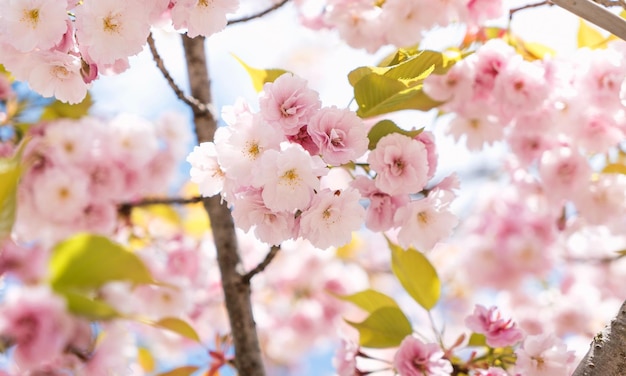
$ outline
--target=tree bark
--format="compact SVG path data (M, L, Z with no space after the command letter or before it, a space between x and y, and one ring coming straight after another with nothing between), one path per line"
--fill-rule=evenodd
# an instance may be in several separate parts
M572 375L573 376L621 376L626 375L626 300L622 305L616 317L593 339L589 350Z
M209 216L216 248L226 306L230 322L235 352L235 364L240 376L261 376L265 375L259 343L252 311L250 284L243 279L244 272L239 253L234 224L230 211L226 205L221 202L219 195L203 199L203 204ZM210 106L212 102L209 76L204 43L205 39L201 37L192 38L182 35L190 85L191 95L201 102ZM217 118L208 110L191 106L194 113L195 130L199 143L212 141L217 127Z

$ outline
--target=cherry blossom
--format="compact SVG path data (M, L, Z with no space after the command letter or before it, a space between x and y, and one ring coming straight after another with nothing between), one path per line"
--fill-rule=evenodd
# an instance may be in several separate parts
M492 347L500 347L511 346L522 340L524 336L521 330L517 328L515 323L510 319L506 320L501 318L501 314L497 307L493 306L488 309L481 305L476 305L473 314L469 316L464 320L467 327L477 333L485 335L487 344Z
M318 93L308 88L306 80L291 74L283 74L272 83L265 83L263 93L259 99L259 104L263 118L271 124L275 125L284 132L285 135L295 135L299 133L300 128L308 124L311 117L316 111L320 109L321 104Z
M37 49L45 50L54 47L62 38L67 28L66 23L67 17L67 3L63 1L47 0L3 0L0 4L3 10L0 20L0 38L22 52L28 52Z
M323 249L333 246L341 246L349 243L352 237L352 232L358 230L365 216L365 209L359 204L360 194L355 189L349 189L341 191L332 191L328 189L324 189L314 196L309 208L302 213L300 223L300 235L311 242L316 247Z
M377 143L376 148L368 155L368 162L373 170L377 172L375 181L377 188L390 195L394 195L419 192L423 189L427 182L427 178L429 169L428 162L428 154L424 144L409 137L397 133L393 133L384 137Z
M530 376L549 376L570 375L570 368L575 358L573 352L567 350L567 346L554 335L546 333L527 337L524 341L522 347L516 351L517 358L516 367L516 371L522 374Z
M421 376L425 375L434 376L449 376L453 370L452 365L447 359L443 358L444 353L436 343L425 343L412 336L407 336L402 342L398 350L395 355L393 363L394 367L400 376Z

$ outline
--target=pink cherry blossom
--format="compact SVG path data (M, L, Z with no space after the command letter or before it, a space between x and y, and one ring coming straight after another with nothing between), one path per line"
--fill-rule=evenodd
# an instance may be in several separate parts
M288 136L298 134L301 127L307 125L310 119L321 106L318 93L307 87L307 81L291 74L283 74L271 83L266 83L262 94L259 99L259 104L262 116L269 123L275 125L280 129Z
M475 99L479 99L488 100L491 96L495 86L496 80L500 74L507 66L516 54L515 50L509 45L501 39L492 39L479 48L474 58L464 63L475 62L475 74L473 86ZM471 0L475 3L480 1Z
M101 65L114 64L117 60L126 58L141 52L150 31L150 26L148 20L149 13L145 11L141 1L137 0L111 0L107 1L87 1L76 8L76 36L81 49L86 60Z
M411 335L403 339L397 352L394 357L393 365L400 376L449 376L453 371L452 364L447 359L443 358L444 354L438 345L434 343L424 343Z
M380 7L369 1L338 1L330 7L323 16L324 23L330 25L334 25L343 40L344 40L351 46L355 48L363 48L372 53L376 52L379 48L385 44L384 35L380 31L383 26L381 23L381 16L382 12Z
M307 127L307 131L317 146L324 161L331 165L337 166L355 160L364 154L367 150L369 142L367 136L367 132L363 123L354 112L344 109L339 109L334 106L330 108L323 108L311 117Z
M495 80L494 87L494 95L501 108L501 112L510 116L534 111L539 108L548 97L550 93L550 87L546 82L544 68L538 63L524 61L521 56L517 55L509 60L505 68L500 72Z
M524 341L522 347L516 351L517 359L515 368L516 372L526 376L566 376L570 375L571 369L575 356L573 351L568 351L566 346L562 341L552 334L545 333L543 334L528 336Z
M479 25L487 20L500 18L504 13L503 0L469 0L467 3L468 16L467 14L467 22L475 25Z
M359 229L365 216L365 209L358 203L361 197L357 190L349 188L342 191L333 191L325 189L316 194L311 204L310 208L303 212L301 216L300 227L300 234L303 238L308 240L316 247L323 249L333 246L339 247L350 242L352 238L352 232Z
M436 147L435 138L433 133L429 131L422 131L415 139L423 143L426 148L427 154L427 160L429 168L427 175L428 179L431 179L435 174L437 168L438 158Z
M406 205L399 208L394 217L395 224L401 228L398 234L398 240L400 245L406 248L413 246L422 251L429 251L440 241L451 235L453 228L458 224L458 218L448 210L448 203L443 203L438 196L443 197L444 191L437 194L431 194L424 199L412 201Z
M222 127L217 130L215 137L215 146L218 156L218 161L230 179L236 180L239 185L246 186L252 184L253 175L250 171L258 170L260 158L264 152L271 149L280 150L280 143L285 140L281 132L277 132L257 114L248 113L239 115L236 122L232 123L227 127Z
M224 186L225 174L218 162L215 146L212 142L206 142L194 147L193 151L187 156L187 162L191 164L190 176L192 182L198 184L200 194L206 197L215 195L221 192Z
M370 202L367 208L365 223L366 227L373 231L386 231L395 226L394 216L399 208L409 203L410 199L409 194L404 194L392 196L387 194L376 188L374 181L368 177L362 176L358 176L351 184L352 187L357 189L364 198L368 198Z
M591 177L591 168L586 158L571 147L564 146L546 151L542 156L539 166L539 172L544 186L549 188L545 193L556 199L569 199L576 196L580 191L586 187Z
M239 6L239 0L178 0L174 5L171 11L171 15L174 26L178 29L187 29L187 35L191 38L201 35L207 37L224 29L227 23L226 14L235 13Z
M86 95L88 87L83 80L81 73L81 59L75 56L56 51L37 54L31 62L31 69L28 80L31 88L45 97L55 97L60 100L72 104L80 103Z
M327 170L320 157L311 156L297 144L289 144L280 151L270 150L264 153L259 163L259 171L254 175L253 186L263 188L262 196L266 207L273 211L286 211L303 210L309 206L315 190L319 189L320 183L318 178L326 174Z
M427 183L429 167L428 164L428 154L425 145L421 142L398 133L392 133L380 139L375 148L368 156L368 162L373 170L377 172L375 182L377 188L390 195L394 195L414 193L421 191Z
M508 374L504 369L495 367L491 367L487 369L479 369L475 370L470 373L471 376L509 376L509 372Z
M45 50L54 47L62 38L66 30L67 10L67 5L66 1L48 0L3 0L0 4L3 10L0 16L0 38L9 43L17 49L23 52L28 52L37 49Z
M481 305L476 305L473 314L465 318L465 323L468 328L477 333L485 335L487 344L492 347L502 347L511 346L522 340L524 336L522 332L511 319L506 320L501 317L501 313L497 307L493 306L488 309Z
M62 298L53 294L48 288L42 286L38 287L25 287L11 289L0 307L0 334L11 339L16 345L14 356L16 363L22 371L34 369L58 356L63 352L73 333L72 321L66 310L66 303Z
M296 234L294 214L286 211L276 212L269 209L265 206L260 190L251 190L243 194L239 195L234 204L234 209L232 213L236 226L248 232L254 226L254 232L258 239L266 243L273 245L278 245L288 239L295 237Z
M333 364L336 369L338 376L354 376L359 375L359 371L357 371L356 357L360 350L358 344L346 339L342 339L341 344L335 355L333 359Z

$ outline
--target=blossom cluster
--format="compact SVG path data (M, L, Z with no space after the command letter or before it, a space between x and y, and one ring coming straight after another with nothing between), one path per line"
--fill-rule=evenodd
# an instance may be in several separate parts
M167 113L154 123L135 115L122 114L107 121L92 117L85 117L78 120L63 119L36 125L29 131L30 139L24 154L24 159L29 167L23 175L18 194L18 212L14 230L18 238L25 240L33 239L49 246L71 234L81 231L110 235L114 232L117 220L118 205L166 191L176 169L177 162L186 154L190 136L186 126L186 119L177 114Z
M498 18L505 14L502 0L416 0L408 2L401 0L385 0L381 1L365 0L350 1L340 0L325 0L322 13L311 16L306 14L307 0L301 0L297 2L302 10L302 20L305 25L315 29L325 28L336 29L341 37L351 46L357 48L363 48L370 52L374 52L384 45L393 45L399 47L406 47L418 44L423 39L423 34L437 26L446 26L455 22L465 23L471 27L482 24L486 20Z
M352 232L360 229L363 224L375 231L384 231L399 227L399 243L406 247L413 245L422 250L431 249L440 240L448 235L456 223L456 218L449 210L456 186L454 178L447 178L421 199L412 200L411 195L422 192L435 173L437 157L432 134L425 132L414 138L398 133L391 133L381 138L368 154L368 134L366 126L352 111L335 107L322 107L317 93L308 87L305 80L291 74L284 74L271 83L266 83L259 100L260 112L254 114L243 101L225 111L223 116L228 125L217 130L214 142L200 144L187 158L191 166L191 180L199 184L202 195L211 196L219 193L232 206L236 225L246 231L252 230L261 241L276 245L285 240L303 238L320 248L344 245L350 241ZM376 176L360 175L350 182L338 183L333 168L366 165ZM360 203L362 198L370 199L367 212Z
M1 0L0 6L3 10L0 16L0 62L19 80L28 82L33 90L47 97L53 96L60 100L72 103L80 102L85 96L90 83L101 74L120 73L129 67L128 58L142 51L149 35L151 26L161 24L169 20L177 30L185 30L190 37L211 35L223 29L227 23L226 15L238 10L239 0L214 0L210 1L180 0L175 1L165 0L150 1L140 0L83 1L65 0Z

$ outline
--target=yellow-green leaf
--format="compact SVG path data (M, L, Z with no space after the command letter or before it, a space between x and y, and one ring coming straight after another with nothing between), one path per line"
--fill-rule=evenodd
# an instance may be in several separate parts
M387 307L395 307L399 308L395 300L392 298L380 292L370 289L369 289L350 295L341 296L339 295L335 295L340 299L347 301L356 305L369 313L373 312L380 308Z
M182 336L193 340L197 342L202 342L199 336L193 327L183 320L177 318L173 318L164 318L156 322L145 322L148 324L157 327L169 330L178 334Z
M586 22L582 18L579 21L579 26L577 34L577 38L578 48L588 47L589 48L601 48L604 44L604 48L606 47L607 39L601 32Z
M158 374L157 376L190 376L199 369L199 367L193 366L183 366L185 367L180 367L167 372Z
M258 92L262 91L264 84L272 82L279 77L285 73L288 73L288 71L281 69L260 69L252 67L236 56L234 55L232 56L245 68L249 75L252 81L254 89Z
M428 311L435 306L439 299L441 291L441 284L439 278L435 269L427 258L420 252L412 248L405 250L387 239L392 255L392 270L395 275L409 295L419 304Z
M65 297L67 303L67 307L69 311L77 315L85 317L91 320L108 320L121 317L122 315L107 303L103 301L94 299L71 290L57 289L56 292Z
M345 320L345 321L359 331L359 345L372 348L386 348L398 346L404 338L412 333L412 328L410 322L401 310L398 307L388 306L377 309L373 312L361 323L357 323Z
M138 256L130 252L121 245L103 236L82 233L74 236L59 243L54 247L50 261L50 282L55 289L83 289L97 288L111 281L125 281L138 284L155 282L146 266Z
M151 352L147 348L143 347L138 347L137 358L139 364L145 372L153 372L156 367L156 362Z
M398 126L391 120L386 119L376 123L368 133L369 144L368 148L371 150L375 149L378 142L383 137L392 133L399 133L407 136L413 138L420 134L423 130L423 128L418 130L412 130L408 131L403 129Z
M87 115L93 103L90 95L88 92L86 96L80 103L72 104L65 103L57 100L44 108L40 120L47 121L55 120L61 118L78 119Z
M613 174L625 174L626 176L626 166L622 164L618 163L614 163L606 165L602 171L602 173Z
M470 337L468 342L468 346L478 347L487 346L486 339L485 335L483 334L476 333L472 333Z
M22 172L21 157L27 141L23 141L19 146L13 157L7 158L0 158L0 241L10 235L15 219L17 203L17 192L19 180Z

